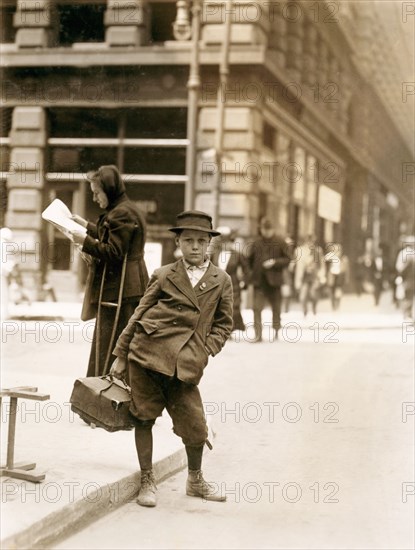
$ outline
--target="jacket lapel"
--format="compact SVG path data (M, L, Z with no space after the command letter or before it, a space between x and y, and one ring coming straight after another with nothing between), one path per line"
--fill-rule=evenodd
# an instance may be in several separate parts
M199 304L194 290L191 284L188 276L185 270L185 267L182 260L178 260L171 268L171 273L167 277L176 287L179 291L185 295L195 306L199 308Z
M210 291L219 285L218 278L219 269L211 262L205 274L204 275L194 288L194 291L197 297L198 297Z

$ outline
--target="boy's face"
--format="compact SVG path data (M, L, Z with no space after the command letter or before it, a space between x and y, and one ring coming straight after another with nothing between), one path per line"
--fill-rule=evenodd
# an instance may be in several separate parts
M203 263L207 255L207 250L211 240L211 237L209 233L202 231L186 229L181 232L181 234L176 237L176 244L180 249L182 251L184 259L191 265L197 266Z

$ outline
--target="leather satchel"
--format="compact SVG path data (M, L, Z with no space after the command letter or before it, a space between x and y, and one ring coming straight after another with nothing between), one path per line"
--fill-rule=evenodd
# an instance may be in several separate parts
M124 381L114 378L111 374L106 376L81 378L75 381L72 393L70 398L71 410L78 414L85 422L105 429L110 432L122 430L130 430L132 426L129 413L129 407L131 399L131 391L128 385Z

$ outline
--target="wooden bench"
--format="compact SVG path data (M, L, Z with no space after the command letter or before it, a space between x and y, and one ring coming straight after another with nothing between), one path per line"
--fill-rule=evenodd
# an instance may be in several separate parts
M27 473L36 467L36 463L22 463L14 464L14 453L17 410L18 410L17 403L19 398L32 400L43 401L50 399L50 395L38 393L38 388L34 387L17 387L8 389L0 389L0 411L2 404L2 400L5 396L10 398L9 424L8 429L7 452L7 460L6 465L0 468L0 477L6 477L4 476L36 482L42 482L45 478L45 474Z

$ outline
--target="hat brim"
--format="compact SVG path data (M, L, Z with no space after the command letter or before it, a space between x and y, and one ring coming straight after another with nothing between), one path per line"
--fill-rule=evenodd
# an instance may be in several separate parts
M196 230L202 232L207 233L213 236L217 236L221 235L221 233L217 231L209 229L194 225L185 225L187 226L182 226L170 228L169 231L176 233L187 229L192 230Z

